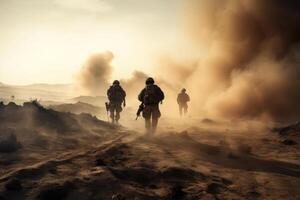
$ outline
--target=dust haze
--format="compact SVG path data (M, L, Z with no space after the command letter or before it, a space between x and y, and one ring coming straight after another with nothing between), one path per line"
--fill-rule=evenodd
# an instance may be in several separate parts
M103 92L109 85L109 80L112 74L113 69L111 65L111 61L113 60L114 56L112 52L106 51L108 52L98 53L90 56L87 60L82 66L78 74L76 74L75 78L76 82L75 83L82 93L88 95L94 95L92 96L103 94Z
M15 86L0 83L0 200L42 199L73 199L92 200L97 199L128 200L133 199L137 200L242 199L299 199L300 195L300 122L296 122L300 117L300 43L300 2L289 0L183 0L178 28L182 34L178 34L170 52L166 52L158 48L153 63L152 70L147 71L145 66L135 67L130 77L121 77L120 81L127 94L126 98L127 104L121 113L120 124L111 123L105 104L107 102L106 91L112 83L117 69L122 70L115 60L119 52L97 50L77 66L73 81L69 84L35 84L24 86ZM141 117L136 120L136 113L139 103L136 97L145 86L145 80L152 76L165 94L165 99L160 108L162 116L159 120L157 131L152 134L145 134L145 120ZM188 115L180 117L176 100L178 92L184 87L191 98ZM73 1L68 1L63 4L74 6ZM84 1L90 7L94 1ZM119 75L130 69L128 65ZM141 54L137 52L136 59L141 59ZM159 41L168 47L169 42ZM113 45L121 45L119 40ZM180 45L186 41L185 47ZM76 3L81 6L81 0Z
M230 0L222 1L197 1L193 0L187 2L185 15L186 25L186 30L195 44L205 48L207 52L203 59L199 62L196 70L187 82L194 96L193 107L197 107L196 112L202 111L206 114L232 118L261 118L275 120L294 120L300 117L300 107L298 103L300 99L299 91L300 87L299 50L300 17L299 13L300 3L296 1L282 1L278 0L272 1L268 0L264 1L254 0L234 1Z
M157 79L157 83L161 85L167 95L165 109L169 115L175 115L174 110L176 95L184 86L192 97L191 106L194 110L191 114L195 116L228 118L237 119L262 119L276 121L289 121L296 120L300 115L300 107L298 103L300 99L300 73L299 64L300 18L299 13L300 3L293 1L247 1L249 0L239 1L226 0L221 2L216 0L211 1L205 0L198 1L194 0L185 2L182 14L182 30L185 34L184 36L196 50L199 49L199 59L193 59L187 58L180 62L174 54L157 58L158 63L153 74L147 74L138 69L131 78L120 80L128 92L128 97L135 103L136 96L143 85L146 77L151 76ZM112 68L110 63L113 58L111 54L104 53L92 57L82 69L78 80L81 86L91 93L97 93L101 84L106 86L111 75Z

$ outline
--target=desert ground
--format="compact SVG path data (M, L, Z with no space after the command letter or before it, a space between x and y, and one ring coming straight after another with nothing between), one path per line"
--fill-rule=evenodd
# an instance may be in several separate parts
M0 200L209 200L300 200L300 0L107 0L0 0L0 184ZM150 105L149 110L158 113L156 107L159 102L162 115L155 134L146 134L143 118L135 119L140 100ZM108 99L124 105L119 124L111 124L106 107ZM184 107L186 102L189 107L188 116L180 117L177 110L181 100ZM114 95L109 92L112 85L120 85L124 91L114 86Z
M208 199L300 199L300 162L299 146L300 123L281 128L254 121L221 121L210 119L199 119L190 117L180 118L161 117L158 131L155 135L149 136L144 134L143 119L134 120L134 114L128 111L124 113L120 125L113 125L105 121L105 115L96 117L89 114L77 114L52 110L41 105L36 100L19 105L12 103L0 105L0 137L0 200L35 199L127 199L137 200ZM67 108L72 105L67 104Z

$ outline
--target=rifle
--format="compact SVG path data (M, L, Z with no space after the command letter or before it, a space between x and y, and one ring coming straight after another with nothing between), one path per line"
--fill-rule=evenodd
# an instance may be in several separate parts
M138 120L139 116L140 118L141 113L144 109L144 105L142 102L139 106L139 107L136 114L137 115L136 120Z
M108 115L110 114L108 114L110 106L111 105L107 102L105 102L105 105L107 113L107 119L109 122L109 118Z

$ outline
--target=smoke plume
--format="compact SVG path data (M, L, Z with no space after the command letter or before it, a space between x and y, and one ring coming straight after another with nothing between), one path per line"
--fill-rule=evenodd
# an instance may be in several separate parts
M243 0L239 1L233 0L186 0L184 16L185 26L185 35L191 42L192 49L199 50L199 59L187 62L178 62L168 58L161 60L158 73L152 75L166 93L166 101L173 102L176 107L176 96L182 87L186 87L191 97L191 110L194 114L211 117L220 117L240 119L245 118L261 118L280 121L299 120L300 116L300 19L300 2L293 0ZM83 88L93 94L108 86L108 82L112 69L110 63L113 57L111 53L93 55L82 68L78 80ZM132 79L120 80L127 92L129 97L135 100L138 93L142 88L147 75L141 72L134 72Z
M104 92L107 88L109 84L108 82L110 79L112 74L112 70L111 61L112 61L114 56L111 52L103 52L105 53L100 53L90 56L86 62L87 63L84 63L76 77L77 82L77 86L82 90L80 91L87 95L91 95L94 96L99 95L103 95Z
M143 88L144 87L144 83L148 75L140 71L135 71L130 78L121 80L122 87L126 90L127 96L127 101L132 103L135 107L137 103L138 105L137 97L139 93Z
M187 28L187 36L193 38L193 43L206 51L194 72L186 82L195 97L192 104L196 111L208 115L215 115L233 118L265 118L275 120L294 120L300 118L300 64L300 2L292 0L243 0L239 1L233 0L189 0L186 4L185 17Z

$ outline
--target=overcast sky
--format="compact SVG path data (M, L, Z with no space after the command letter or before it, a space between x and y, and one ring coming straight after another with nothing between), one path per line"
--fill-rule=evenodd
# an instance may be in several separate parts
M151 73L154 62L158 55L172 51L172 44L176 42L180 20L181 0L65 0L0 0L0 45L0 82L12 84L47 83L70 83L83 62L92 54L108 50L113 52L115 56L114 63L115 68L114 78L128 77L136 69Z

